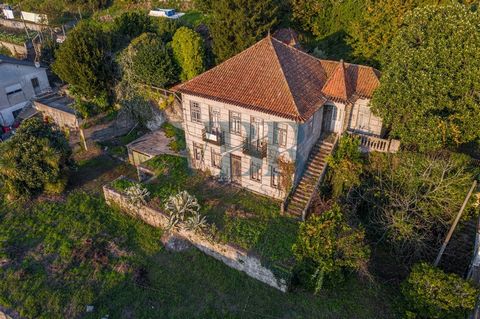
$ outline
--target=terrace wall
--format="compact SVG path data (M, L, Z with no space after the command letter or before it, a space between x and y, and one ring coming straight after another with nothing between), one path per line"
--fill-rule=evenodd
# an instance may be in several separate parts
M189 241L193 245L201 251L210 256L237 270L245 272L249 276L281 291L286 292L288 288L286 281L283 279L277 278L271 270L263 266L259 258L250 255L244 250L225 244L214 242L195 232L184 230L174 231L178 235ZM138 208L131 205L128 201L125 196L114 190L107 185L103 186L105 201L110 205L116 204L125 212L134 217L142 219L145 222L155 227L165 228L168 223L168 219L167 215L159 210L146 206Z
M0 47L5 47L14 55L19 58L26 58L28 54L28 49L26 44L21 45L8 42L4 41L0 41Z

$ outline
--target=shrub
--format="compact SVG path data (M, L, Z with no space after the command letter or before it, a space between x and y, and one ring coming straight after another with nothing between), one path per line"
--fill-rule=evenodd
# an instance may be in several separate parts
M172 43L173 52L176 60L182 71L179 78L183 81L188 80L200 74L205 71L205 54L203 45L203 41L199 34L192 30L186 27L180 27L175 33Z
M25 120L11 139L4 143L0 144L0 176L4 182L9 195L15 197L22 195L28 195L45 191L49 192L60 193L65 187L68 174L68 163L71 152L70 148L64 134L60 131L54 129L52 125L44 123L38 118Z
M342 270L351 270L366 273L367 269L366 267L370 254L370 250L365 241L365 234L363 230L359 229L355 229L348 225L342 212L339 206L335 205L332 209L324 212L320 215L314 215L306 221L301 224L297 241L293 246L293 250L296 258L300 263L312 264L315 271L312 277L315 281L315 291L318 292L322 287L325 278L331 279L340 278Z
M446 274L441 270L426 263L421 263L414 266L409 276L402 285L402 291L406 299L409 309L420 318L448 318L452 319L457 318L465 318L474 307L478 296L479 290L473 286L470 282L466 281L456 274Z

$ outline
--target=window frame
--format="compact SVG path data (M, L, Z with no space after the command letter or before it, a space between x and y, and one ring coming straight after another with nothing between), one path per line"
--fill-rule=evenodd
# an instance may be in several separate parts
M191 121L197 123L202 123L201 116L201 110L200 103L195 101L190 101L190 111Z
M287 143L288 125L286 123L282 123L274 122L274 131L273 138L274 136L273 144L278 145L284 147L286 147ZM282 141L283 138L283 143Z
M241 112L229 111L229 129L230 133L237 135L241 135L241 124L242 123L241 116ZM233 129L236 127L234 126L238 126L237 130ZM234 125L234 122L239 124L235 125ZM232 120L235 119L236 121Z
M257 182L261 183L262 179L262 163L258 163L252 160L250 164L250 179Z
M279 168L272 165L271 167L270 165L271 177L271 187L276 189L280 189L280 182L281 174ZM275 178L277 181L277 183L275 183Z
M204 156L203 151L203 145L199 143L195 142L193 142L193 156L194 160L198 161L202 161ZM197 151L199 151L199 158L197 158Z
M222 166L222 162L221 153L216 151L214 148L211 148L211 166L217 168L221 168ZM216 156L218 156L218 164L217 161L215 160L216 158Z

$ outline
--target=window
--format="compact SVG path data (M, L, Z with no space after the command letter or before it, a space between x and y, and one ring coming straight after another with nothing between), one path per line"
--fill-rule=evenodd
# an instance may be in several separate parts
M212 166L217 168L221 168L221 156L220 152L217 151L213 149L211 151L211 164Z
M194 159L198 161L204 160L203 159L203 146L201 144L194 142L193 143L193 151Z
M213 132L220 132L220 110L217 108L209 107L209 120L210 128L212 131Z
M261 182L262 172L262 164L260 163L256 163L252 161L251 164L251 179L256 181Z
M287 138L287 124L281 123L276 123L275 121L274 126L274 144L285 147L286 146Z
M7 96L13 95L17 93L22 92L22 89L20 84L17 84L6 87L5 89Z
M236 112L232 112L231 110L230 115L230 132L236 134L241 134L241 114Z
M279 169L273 166L271 166L271 187L279 189L280 187L280 173Z
M196 122L200 122L201 124L201 111L199 103L191 101L190 105L191 117L191 121Z
M31 80L32 85L34 89L39 87L39 81L37 77L33 78Z

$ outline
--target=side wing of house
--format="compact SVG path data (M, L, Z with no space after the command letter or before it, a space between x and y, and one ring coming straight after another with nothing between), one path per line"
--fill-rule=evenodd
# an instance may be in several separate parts
M373 114L369 105L371 101L368 99L358 99L354 104L352 110L348 127L347 129L351 131L356 133L377 136L382 136L384 132L383 131L383 124L381 118Z
M209 172L213 175L225 180L235 183L252 191L275 198L283 199L285 195L280 182L280 172L278 162L279 156L294 163L297 151L297 123L293 121L229 104L186 94L182 94L182 104L184 119L184 128L186 137L189 165L194 168Z
M17 113L19 113L30 99L44 92L50 88L50 86L45 69L32 66L7 63L0 63L0 72L2 75L0 78L0 124L4 125L8 125L12 124Z

